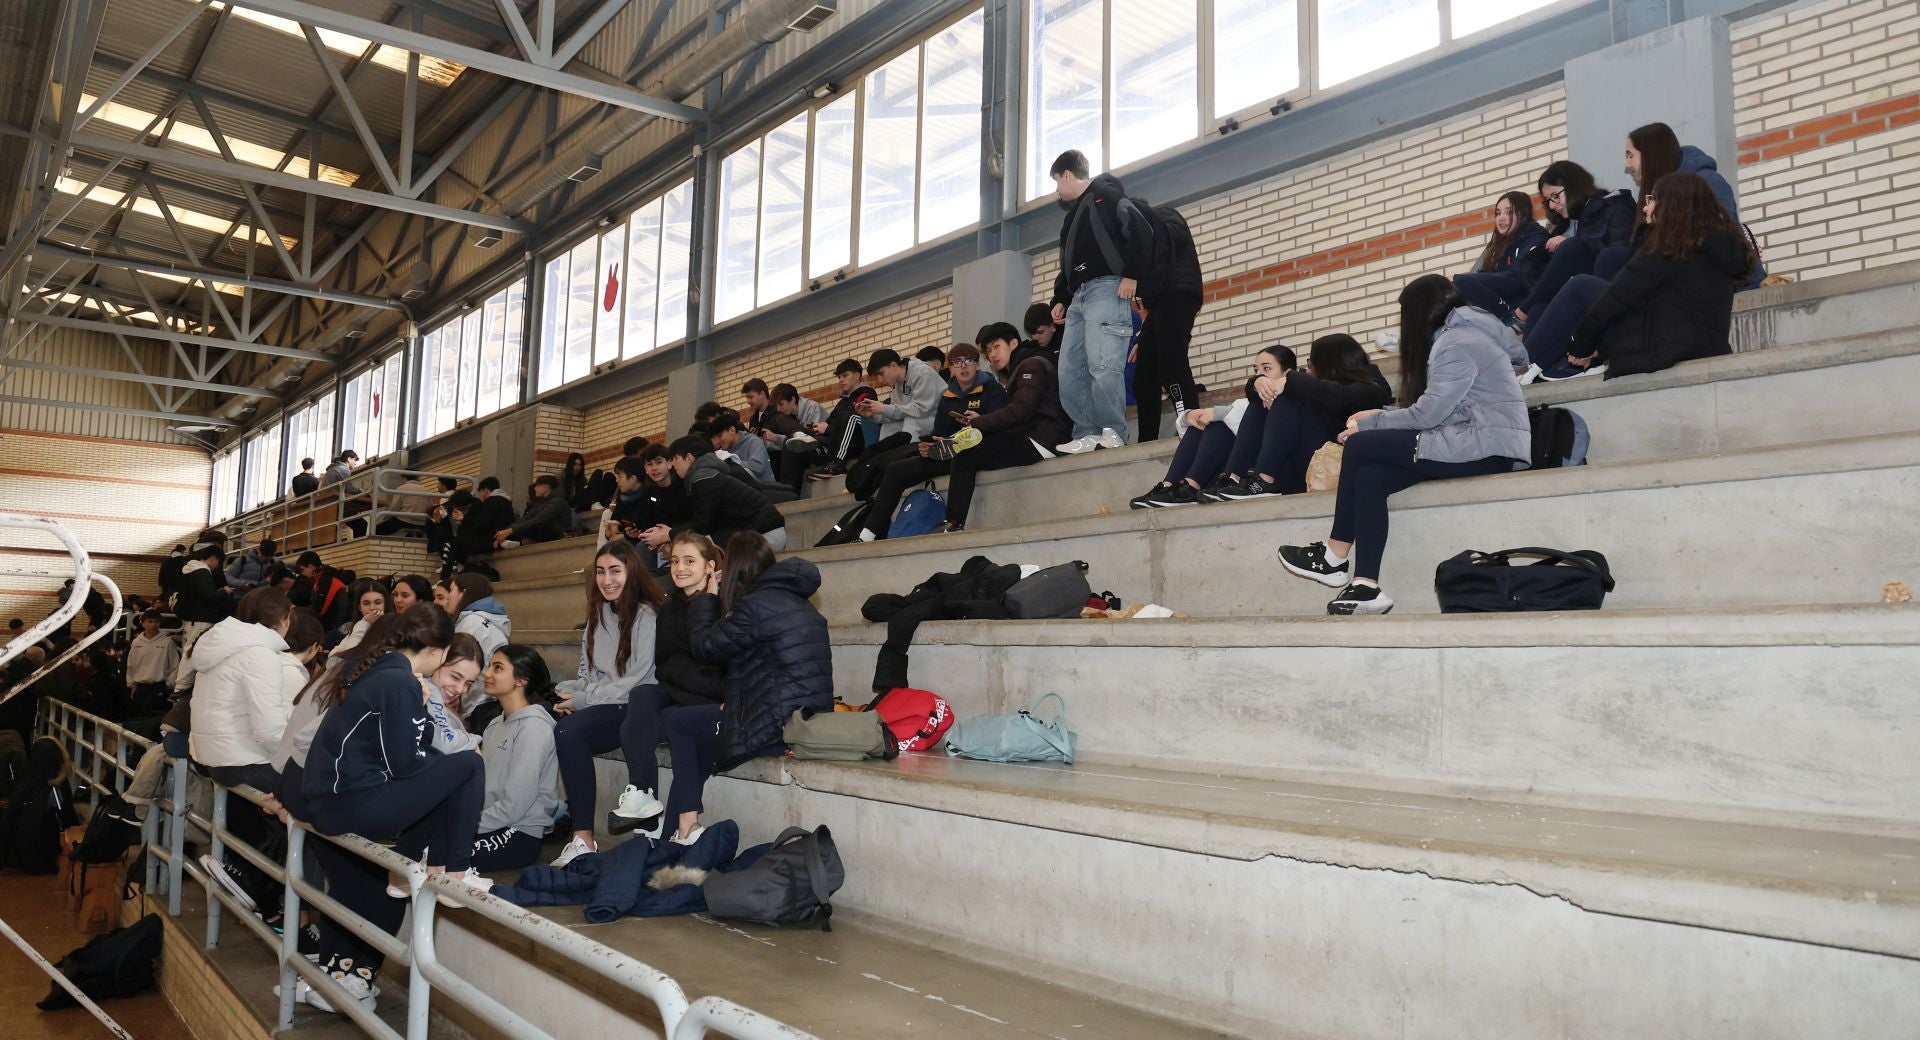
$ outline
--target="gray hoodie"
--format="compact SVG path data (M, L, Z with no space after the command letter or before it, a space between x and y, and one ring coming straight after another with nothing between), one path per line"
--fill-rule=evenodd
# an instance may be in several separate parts
M1515 339L1511 329L1486 311L1464 306L1453 310L1435 335L1428 365L1427 385L1421 397L1408 406L1386 410L1361 420L1360 429L1418 430L1416 457L1434 462L1463 463L1499 456L1515 459L1521 467L1531 458L1531 429L1522 389L1513 371L1516 361L1509 351Z
M557 722L544 706L534 705L492 721L481 738L480 752L485 763L486 793L478 828L483 833L509 828L541 837L548 831L558 804L557 765L553 733Z
M617 665L620 641L617 614L611 606L603 603L593 627L583 632L578 672L576 678L557 683L556 690L571 697L574 711L603 704L624 704L633 687L656 683L654 654L656 621L654 611L643 604L635 613L629 639L629 652L624 673ZM593 633L592 654L587 653L587 632Z
M916 441L930 434L936 419L936 409L946 388L938 373L917 357L905 358L906 374L904 379L893 385L889 402L883 405L878 415L881 439L904 430Z

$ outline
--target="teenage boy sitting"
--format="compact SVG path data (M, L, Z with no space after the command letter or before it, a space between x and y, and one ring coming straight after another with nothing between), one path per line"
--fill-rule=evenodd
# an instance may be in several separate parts
M872 499L866 525L857 536L863 542L885 537L901 498L908 488L949 473L954 455L951 439L963 427L966 415L986 415L1007 404L1007 393L991 375L981 369L981 352L975 345L956 345L947 357L951 377L939 404L939 414L931 437L918 443L916 454L889 464Z
M809 479L824 479L832 475L846 472L848 464L861 456L871 440L869 425L858 411L858 405L877 396L875 391L863 381L864 369L859 360L847 358L835 366L835 377L839 392L838 401L828 416L822 447L825 457L823 468L808 474Z
M762 492L772 501L790 501L798 496L792 488L778 482L772 467L767 447L759 438L748 431L739 414L731 409L722 409L705 422L714 451L727 453L743 467Z
M977 445L957 451L951 467L945 532L964 529L979 472L1022 466L1053 456L1043 445L1056 444L1068 432L1071 422L1062 406L1055 367L1036 344L1019 344L1019 331L1007 322L985 325L976 336L987 362L994 370L1004 372L1009 396L1007 405L992 412L966 415L966 424L980 435Z
M673 471L687 486L689 509L687 526L723 546L733 533L755 530L766 537L769 547L778 552L787 546L787 533L782 515L751 480L741 478L742 471L714 453L711 441L702 434L690 434L675 441L668 450Z
M782 383L773 388L771 395L774 413L761 437L775 456L775 467L780 483L798 491L808 466L822 455L822 439L828 431L828 417L825 408L817 402L801 396L792 384Z
M673 529L686 522L690 514L690 505L685 484L672 469L666 447L649 444L638 458L620 460L615 466L615 478L619 488L613 509L603 532L603 542L623 537L636 546L644 546L658 563L671 538Z
M544 474L537 477L530 488L530 499L526 512L519 521L497 529L493 535L493 545L498 548L510 548L526 543L557 540L571 531L576 523L572 506L558 494L559 480L551 474Z

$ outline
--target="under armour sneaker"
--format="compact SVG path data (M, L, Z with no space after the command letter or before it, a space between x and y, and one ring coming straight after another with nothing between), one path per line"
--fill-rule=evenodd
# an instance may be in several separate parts
M218 863L208 854L199 857L199 861L208 878L217 884L238 902L240 906L249 911L254 911L256 907L255 901L242 885L242 875L232 863Z
M1347 584L1352 560L1347 560L1335 565L1329 560L1327 548L1324 542L1315 542L1305 546L1284 545L1278 548L1278 556L1282 566L1295 575L1313 580L1329 587L1341 587Z
M576 835L564 846L560 854L549 864L556 868L562 868L566 866L574 859L584 854L593 853L598 851L590 844Z
M1393 608L1393 602L1379 587L1354 583L1346 586L1339 595L1327 604L1327 614L1337 616L1366 615L1385 615Z

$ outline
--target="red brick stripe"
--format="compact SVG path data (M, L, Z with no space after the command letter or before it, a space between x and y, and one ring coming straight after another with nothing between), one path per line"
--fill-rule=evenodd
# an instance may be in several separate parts
M1740 140L1738 162L1745 164L1775 159L1920 122L1920 92L1896 97L1772 130Z

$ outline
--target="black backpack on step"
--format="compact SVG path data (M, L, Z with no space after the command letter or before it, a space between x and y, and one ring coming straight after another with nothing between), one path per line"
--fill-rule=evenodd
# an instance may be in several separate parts
M110 794L99 802L89 818L81 841L72 850L72 858L77 862L101 864L119 862L128 850L141 842L141 821L133 807L119 794Z
M772 925L817 925L822 931L830 931L831 897L844 884L844 868L828 828L822 825L811 832L799 827L789 827L748 866L730 872L712 874L702 887L709 913L718 919L747 921Z
M859 501L836 521L833 527L815 543L816 547L822 547L852 543L856 541L871 510L871 503L867 501Z
M163 924L158 914L147 914L134 924L121 927L97 937L63 957L55 967L82 992L95 1001L137 995L154 988L163 939ZM46 998L38 1002L37 1007L44 1011L79 1006L77 1001L55 982Z

